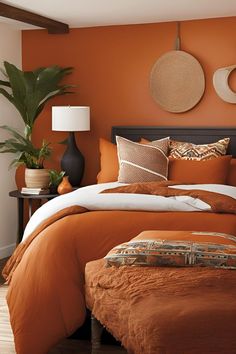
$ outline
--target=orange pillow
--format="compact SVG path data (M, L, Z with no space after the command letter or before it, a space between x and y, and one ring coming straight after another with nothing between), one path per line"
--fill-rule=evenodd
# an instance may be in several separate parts
M230 155L207 160L203 160L199 161L195 160L185 160L179 159L169 158L169 168L168 179L182 183L217 184L226 184L231 159Z
M232 158L230 163L227 179L227 184L232 186L236 186L236 158Z
M99 183L114 182L118 180L119 167L119 163L117 153L117 146L114 144L105 139L101 138L99 140L100 157L100 161L101 169L97 176L97 183Z

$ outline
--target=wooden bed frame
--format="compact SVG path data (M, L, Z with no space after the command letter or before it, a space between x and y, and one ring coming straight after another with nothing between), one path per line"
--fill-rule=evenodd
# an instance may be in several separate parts
M211 143L226 137L230 137L230 142L229 147L227 153L236 158L236 127L227 127L229 128L221 127L165 127L143 126L113 126L112 129L111 139L114 144L115 142L115 136L118 135L133 141L139 141L141 137L151 140L155 140L163 138L168 136L173 139L181 141L191 142L195 144L202 144Z

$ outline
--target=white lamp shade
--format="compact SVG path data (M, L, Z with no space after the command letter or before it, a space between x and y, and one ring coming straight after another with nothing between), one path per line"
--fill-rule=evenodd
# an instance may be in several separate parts
M74 131L90 131L90 107L84 106L52 106L52 130L55 131L69 131L67 132Z

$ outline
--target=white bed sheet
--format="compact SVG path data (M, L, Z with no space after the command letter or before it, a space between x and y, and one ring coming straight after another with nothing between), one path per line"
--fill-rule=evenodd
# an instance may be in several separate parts
M33 232L38 225L46 219L62 209L70 206L77 205L87 208L89 210L127 210L150 211L186 211L190 212L201 211L210 211L211 209L208 204L196 198L185 196L164 197L151 195L118 193L114 194L100 194L101 191L109 188L113 188L124 185L126 184L115 182L107 183L93 185L80 188L72 192L55 198L44 204L33 214L26 227L23 237L23 241ZM179 185L173 186L174 188L187 189L197 189L215 192L230 196L236 199L236 187L224 185L202 184L200 185Z

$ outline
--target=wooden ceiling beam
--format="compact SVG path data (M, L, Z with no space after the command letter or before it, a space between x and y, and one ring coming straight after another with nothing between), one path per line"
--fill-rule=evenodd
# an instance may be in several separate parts
M9 18L15 20L33 25L39 27L45 28L47 29L49 34L60 34L69 33L69 27L68 25L37 14L28 11L12 6L0 2L0 16Z

